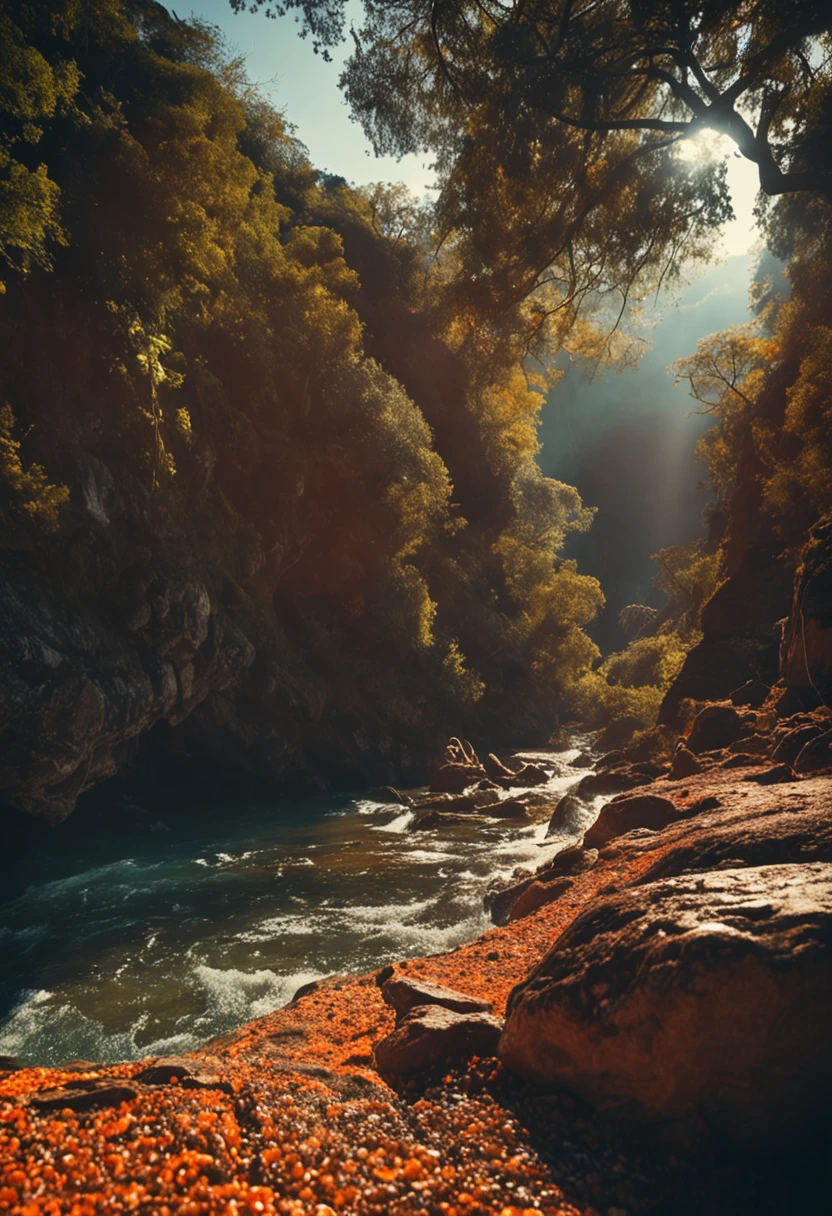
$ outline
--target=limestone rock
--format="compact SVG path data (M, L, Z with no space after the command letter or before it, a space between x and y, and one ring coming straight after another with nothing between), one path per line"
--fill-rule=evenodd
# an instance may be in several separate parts
M679 817L679 810L669 798L647 794L640 794L614 800L602 808L596 821L584 836L584 847L600 849L611 840L636 828L646 828L653 831L660 830Z
M792 1134L826 1107L832 1075L832 1041L827 1033L832 1011L832 864L814 863L700 873L652 883L601 898L567 928L533 973L512 992L498 1054L509 1068L535 1081L563 1086L602 1107L649 1120L700 1119L726 1137L749 1141Z
M434 1005L415 1007L403 1018L392 1033L374 1046L374 1057L379 1073L391 1075L407 1075L425 1071L447 1063L466 1063L473 1055L490 1056L495 1052L502 1028L502 1021L487 1013L459 1013Z
M491 1002L445 987L399 974L387 979L381 986L381 993L385 1003L393 1008L399 1020L415 1007L434 1005L459 1013L491 1012L492 1007Z

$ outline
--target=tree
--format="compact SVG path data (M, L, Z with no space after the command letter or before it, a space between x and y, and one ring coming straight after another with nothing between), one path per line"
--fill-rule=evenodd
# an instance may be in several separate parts
M599 343L599 335L619 334L629 305L671 279L684 261L708 256L717 228L731 213L722 158L694 161L678 156L679 143L709 128L732 138L740 154L755 162L764 194L807 193L830 198L832 172L822 151L828 141L832 10L824 0L501 0L364 0L364 25L353 33L355 48L341 80L347 99L378 152L400 154L427 148L435 152L443 186L438 208L441 232L462 242L462 273L482 315L533 300L523 317L530 347L545 336L559 345L575 337L578 318L593 315L600 322L587 347L594 357L619 353ZM340 37L335 3L294 2L277 7L297 9L314 37Z

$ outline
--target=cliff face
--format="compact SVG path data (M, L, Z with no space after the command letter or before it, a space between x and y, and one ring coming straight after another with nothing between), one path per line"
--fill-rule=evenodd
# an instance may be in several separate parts
M377 197L316 173L280 118L238 74L209 28L172 18L161 5L117 2L107 6L14 6L9 21L10 90L3 97L0 133L21 181L38 165L38 191L23 192L0 217L3 280L0 292L0 658L0 802L55 821L69 813L79 793L121 769L164 755L199 778L349 786L422 777L452 728L534 740L554 728L560 685L540 675L541 663L566 676L580 631L601 595L572 572L553 574L555 550L583 515L576 493L542 478L533 460L539 395L528 390L509 339L465 354L466 305L444 307L443 284L425 284L426 220L393 189ZM528 570L539 538L550 545L537 569ZM33 63L44 88L27 90ZM525 608L537 591L538 619Z

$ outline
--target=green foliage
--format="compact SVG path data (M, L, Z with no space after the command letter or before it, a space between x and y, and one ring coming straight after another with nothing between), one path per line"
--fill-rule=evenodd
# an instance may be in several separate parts
M14 438L15 419L11 407L4 403L0 408L0 480L5 498L11 510L12 516L35 524L47 532L56 531L59 521L59 508L70 498L67 486L50 484L44 469L34 462L25 469L20 456L21 442Z
M519 720L554 720L568 684L598 657L585 629L602 601L599 586L559 557L567 535L592 521L574 489L543 477L535 463L542 379L529 377L511 322L485 326L458 283L468 255L451 241L444 262L429 258L437 236L432 217L399 186L357 190L316 173L287 123L260 97L209 26L176 20L150 0L63 0L50 6L12 0L2 18L14 25L0 83L0 240L9 272L0 321L9 393L37 461L24 472L4 413L4 485L8 498L47 532L68 493L43 471L59 467L71 483L76 452L111 474L118 507L107 518L112 554L139 553L151 565L161 552L199 570L258 646L257 671L281 669L291 651L326 687L327 713L385 717L430 731L498 720L510 685ZM79 494L73 536L90 524Z

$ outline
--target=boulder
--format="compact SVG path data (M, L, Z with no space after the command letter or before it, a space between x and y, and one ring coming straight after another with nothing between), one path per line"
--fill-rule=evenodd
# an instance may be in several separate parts
M810 773L832 767L832 731L828 731L805 743L794 762L795 771L799 773Z
M684 780L702 771L702 764L693 753L687 747L680 745L675 752L671 762L670 773L671 780Z
M798 779L794 771L788 764L779 764L759 772L747 775L743 780L748 782L752 782L762 785L771 785L792 782Z
M520 798L508 798L479 807L479 813L492 818L505 819L517 819L525 817L529 812L530 808L529 804Z
M396 974L381 985L381 992L384 1002L394 1009L399 1020L417 1006L435 1005L458 1013L491 1012L491 1002L442 986Z
M816 708L820 700L812 688L799 688L791 686L784 686L782 691L777 696L773 703L774 710L778 718L786 719Z
M758 766L760 763L760 756L747 753L739 752L731 755L721 762L722 769L729 769L753 766Z
M533 786L546 783L549 779L549 775L543 768L538 765L529 763L524 765L517 773L513 774L511 780L511 784L515 786Z
M823 729L818 723L805 723L791 729L780 737L772 753L772 761L779 763L794 764L805 744L824 733Z
M603 794L610 794L624 791L651 783L653 779L644 773L634 772L628 768L624 769L611 770L590 774L583 778L576 788L575 793L580 797L588 798Z
M496 779L513 779L514 775L513 771L510 769L491 752L483 762L483 766L489 778Z
M458 1013L436 1005L417 1006L404 1016L393 1032L374 1046L374 1055L377 1069L381 1074L404 1076L429 1070L441 1065L466 1063L474 1056L491 1056L495 1052L502 1028L502 1021L487 1013Z
M405 807L412 805L412 800L407 796L402 794L391 786L383 786L371 789L368 796L371 800L387 804L398 805Z
M717 703L704 706L694 719L686 746L695 754L726 747L753 732L743 721L737 709L729 703Z
M508 922L512 922L526 917L544 906L557 900L573 886L573 880L567 877L552 878L547 882L536 880L531 881L518 897L511 907L508 914Z
M730 694L729 699L734 706L744 706L756 709L763 705L771 691L770 687L758 679L751 679Z
M622 749L615 749L606 752L596 761L594 766L597 771L612 769L628 765L628 757L627 752Z
M637 828L646 828L652 831L660 830L679 817L679 810L669 798L654 795L640 794L614 800L602 808L596 821L584 836L584 847L601 849L611 840Z
M571 846L557 854L551 861L540 866L534 875L527 874L521 875L516 872L514 881L499 881L490 886L483 899L484 908L490 913L493 924L502 926L517 918L514 914L515 907L527 891L534 886L556 885L563 876L586 872L594 868L598 860L598 851L594 849L585 849L581 846ZM549 897L531 896L529 901L534 903L523 915L561 895L566 888L562 887Z
M419 831L432 830L457 826L469 826L476 819L472 813L453 813L449 811L430 810L416 816L407 826L409 831Z
M486 777L486 772L481 766L467 763L444 763L435 770L431 778L430 787L431 792L461 794L470 786Z
M567 793L558 802L551 816L545 837L568 834L575 835L581 831L588 814L588 809L586 803L573 794Z
M810 863L696 873L624 890L599 899L562 933L538 967L512 992L498 1054L508 1068L536 1082L565 1088L605 1109L647 1120L695 1120L730 1139L750 1142L796 1135L827 1107L832 1074L832 1040L827 1032L832 1014L832 864Z
M768 754L773 742L771 736L758 733L754 733L734 742L726 750L730 753L752 754L759 756Z

